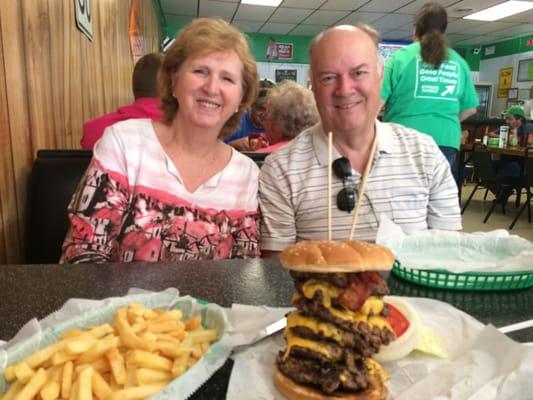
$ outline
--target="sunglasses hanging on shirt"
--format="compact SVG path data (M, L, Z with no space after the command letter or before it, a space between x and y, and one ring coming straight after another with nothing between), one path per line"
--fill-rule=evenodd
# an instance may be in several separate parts
M335 176L342 180L343 184L343 188L337 195L336 201L338 209L350 213L355 207L356 195L353 183L353 178L352 169L349 161L346 157L342 157L335 160L332 165Z

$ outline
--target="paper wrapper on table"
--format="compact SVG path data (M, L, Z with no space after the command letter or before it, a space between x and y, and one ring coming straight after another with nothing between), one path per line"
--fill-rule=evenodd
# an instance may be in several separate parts
M212 344L202 358L180 377L174 380L166 387L150 399L184 399L190 396L222 366L230 355L233 345L232 337L227 333L228 319L224 309L214 304L199 304L197 300L189 296L180 297L177 289L168 289L157 293L147 292L102 300L71 299L67 301L61 309L39 321L35 319L30 321L18 332L14 338L0 347L0 392L5 392L8 385L4 377L4 370L7 366L22 360L36 351L57 341L64 332L76 328L85 328L90 325L96 325L104 323L112 323L114 315L119 308L133 302L142 304L149 308L181 309L185 320L196 315L201 315L204 328L216 328L222 335L218 341Z
M229 322L228 332L232 337L232 341L235 347L248 345L262 339L268 335L264 329L284 317L287 313L293 310L293 308L274 308L263 306L255 306L238 304L234 304L228 312Z
M435 269L447 270L454 273L473 272L521 272L533 270L533 243L516 235L510 235L506 230L496 230L489 232L466 233L453 231L432 230L413 232L408 235L403 232L401 227L393 223L386 215L382 214L376 239L377 243L385 245L391 249L403 267L422 270Z
M401 297L416 310L423 325L430 328L444 339L447 344L449 355L447 359L441 359L415 351L402 360L382 364L391 377L386 383L389 390L389 400L465 399L474 400L508 400L525 399L533 393L533 349L512 341L492 326L485 326L474 318L446 303L430 299ZM276 354L285 347L284 335L276 335L236 355L227 395L227 400L262 399L284 399L275 388L273 382Z

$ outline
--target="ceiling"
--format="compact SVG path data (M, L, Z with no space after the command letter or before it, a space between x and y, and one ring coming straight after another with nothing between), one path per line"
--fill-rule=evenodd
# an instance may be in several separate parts
M328 27L341 24L367 23L379 30L383 40L394 41L411 41L412 27L414 16L418 9L430 0L283 0L278 7L272 7L240 4L240 0L158 0L163 14L165 27L179 27L197 17L218 16L223 18L245 32L252 33L279 34L313 36ZM504 0L438 0L447 10L449 19L446 34L452 45L480 45L529 34L533 34L533 10L493 22L487 22L464 20L463 16L502 2Z

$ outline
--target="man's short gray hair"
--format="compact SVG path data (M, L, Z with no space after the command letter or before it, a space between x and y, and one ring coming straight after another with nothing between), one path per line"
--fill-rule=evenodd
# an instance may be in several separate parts
M335 29L353 30L358 29L364 32L371 39L375 46L376 51L378 60L378 67L383 67L384 63L383 58L379 52L379 45L381 37L378 31L371 26L367 24L362 23L358 23L354 25L341 25L329 28L321 32L315 36L311 42L309 49L309 60L311 65L312 55L313 51L315 48L327 33Z

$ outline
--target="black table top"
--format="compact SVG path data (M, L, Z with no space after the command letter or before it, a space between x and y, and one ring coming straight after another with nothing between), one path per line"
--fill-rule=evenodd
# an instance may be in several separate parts
M228 307L235 303L274 306L289 306L293 286L289 273L281 267L276 259L257 259L251 260L199 261L175 263L148 263L84 265L0 265L0 339L8 340L31 318L42 318L61 307L68 298L79 298L102 299L107 297L124 295L133 287L156 291L172 287L178 288L180 292ZM466 312L483 322L501 326L533 318L533 288L523 290L495 292L471 292L439 290L411 284L391 274L387 281L392 294L416 297L427 297L445 301ZM211 399L224 398L233 362L229 361L191 398L198 399ZM533 340L533 328L510 334L513 339L524 342Z

